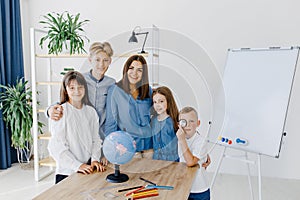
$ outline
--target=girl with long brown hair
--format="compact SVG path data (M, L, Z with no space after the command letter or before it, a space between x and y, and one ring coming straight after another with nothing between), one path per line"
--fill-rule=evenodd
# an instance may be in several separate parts
M162 86L153 90L152 98L153 100L153 106L156 113L151 122L153 138L153 151L154 149L153 159L174 161L178 161L178 141L176 136L176 132L178 128L177 122L178 114L178 109L174 98L171 91L168 87Z
M84 174L91 174L95 168L96 171L104 171L105 167L100 162L102 142L98 133L99 129L99 119L96 110L92 107L88 97L88 93L87 84L82 74L75 71L69 71L64 77L62 83L60 95L60 103L65 113L59 121L52 120L50 125L52 137L48 145L49 152L56 162L57 165L56 170L56 178L55 183L59 182L74 172L80 172Z

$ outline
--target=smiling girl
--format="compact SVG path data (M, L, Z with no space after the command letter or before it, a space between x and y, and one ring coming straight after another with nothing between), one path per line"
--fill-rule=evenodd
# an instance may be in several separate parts
M152 125L153 143L153 151L154 149L153 159L161 160L176 161L178 160L178 150L177 146L178 141L176 136L176 132L178 128L177 121L178 113L178 109L175 102L174 98L170 89L164 86L154 89L152 96L153 98L153 105L155 112L156 110L156 115L152 118L151 127Z
M104 171L105 167L98 161L100 161L102 142L98 134L99 128L99 121L97 113L89 101L88 96L87 84L82 74L75 71L70 71L64 76L60 93L60 103L64 110L64 114L59 121L51 120L51 132L52 136L48 146L50 154L56 162L56 178L55 183L57 183L73 173L80 172L84 174L91 174L95 168L96 171Z

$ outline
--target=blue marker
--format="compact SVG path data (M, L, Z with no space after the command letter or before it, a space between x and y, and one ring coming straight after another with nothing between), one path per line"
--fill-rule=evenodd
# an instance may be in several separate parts
M248 143L246 139L237 138L236 141L237 144L243 145L247 145L247 143Z
M172 190L175 188L172 186L166 186L152 185L147 185L146 188L149 189L157 188L158 189Z

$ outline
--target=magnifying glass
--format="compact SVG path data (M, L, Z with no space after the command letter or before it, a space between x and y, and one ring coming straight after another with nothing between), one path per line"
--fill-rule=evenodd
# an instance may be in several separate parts
M181 119L180 121L179 119L179 125L183 128L187 126L187 121L185 119Z

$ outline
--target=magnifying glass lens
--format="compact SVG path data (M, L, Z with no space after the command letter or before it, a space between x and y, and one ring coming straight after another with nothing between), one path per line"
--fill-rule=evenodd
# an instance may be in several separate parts
M184 128L185 127L187 126L187 121L184 119L182 119L179 121L179 125Z

